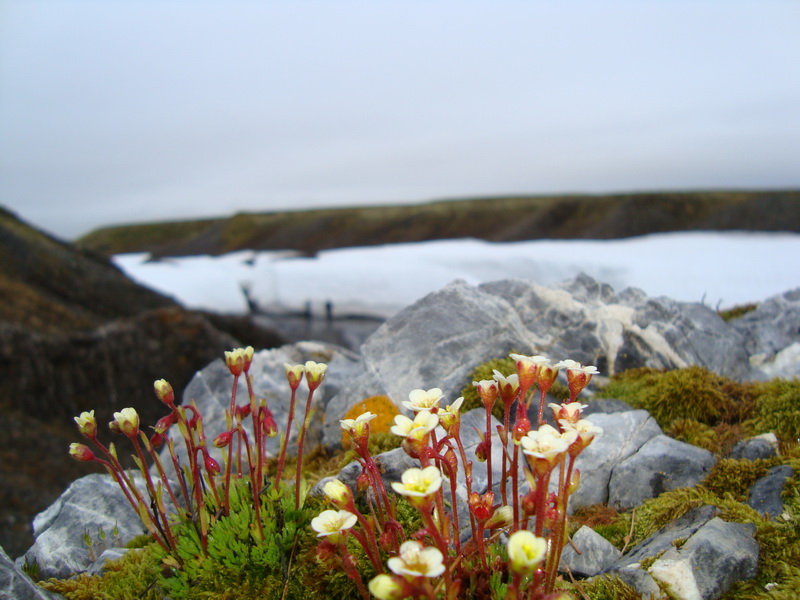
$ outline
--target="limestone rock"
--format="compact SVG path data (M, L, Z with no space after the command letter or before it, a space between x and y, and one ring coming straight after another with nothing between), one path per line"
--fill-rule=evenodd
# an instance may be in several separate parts
M800 287L775 296L759 304L757 308L730 322L732 328L743 335L746 350L753 368L753 378L766 379L777 377L787 378L800 376Z
M49 592L35 584L10 558L0 546L0 600L55 600L63 598L61 595Z
M37 563L42 578L56 577L64 578L84 571L95 561L84 540L85 535L91 536L96 548L100 549L104 544L108 546L122 546L135 537L146 532L139 518L112 477L104 474L91 474L75 481L52 506L37 516L33 523L35 542L24 556L24 560L29 564ZM103 543L99 537L101 528L107 539ZM144 490L144 483L141 479L137 485Z
M760 545L754 539L755 525L726 522L717 517L704 525L681 546L670 548L654 562L648 570L652 577L663 584L674 596L682 600L714 600L721 597L737 581L756 577Z
M563 571L566 566L575 576L588 577L598 574L608 568L620 558L621 552L608 541L589 527L583 526L572 536L572 544L565 545L561 558L561 566ZM579 555L576 548L581 552Z
M691 487L700 482L716 462L716 458L708 451L661 435L652 438L640 448L638 452L613 468L609 486L609 504L618 508L628 508L637 506L647 499L656 497L663 492L681 487Z
M730 458L737 459L747 459L753 461L761 459L769 458L776 455L778 450L778 440L774 433L767 433L740 441L735 445L731 451Z
M607 414L597 413L589 415L586 419L603 429L603 434L593 440L592 444L579 455L575 465L581 471L581 484L570 498L569 511L584 507L607 502L610 494L617 495L618 491L611 491L614 485L628 486L629 481L612 482L612 474L616 467L634 455L651 439L661 435L661 429L652 417L643 409L624 412Z
M747 504L763 515L768 515L773 519L783 515L784 509L781 494L788 479L794 476L794 470L788 465L780 465L770 468L766 475L757 480L751 487Z
M687 539L718 514L720 510L713 506L702 506L688 511L681 517L661 529L638 544L633 548L614 565L609 569L612 573L624 567L631 567L639 564L646 559L656 556L673 547L673 542L682 539Z

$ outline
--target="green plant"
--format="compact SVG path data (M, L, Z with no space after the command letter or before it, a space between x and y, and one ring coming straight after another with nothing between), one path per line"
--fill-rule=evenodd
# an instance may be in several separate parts
M745 426L752 435L773 431L781 441L799 440L800 436L800 379L787 380L781 379L777 379L761 384L756 389L757 399L754 406L752 417L745 422Z

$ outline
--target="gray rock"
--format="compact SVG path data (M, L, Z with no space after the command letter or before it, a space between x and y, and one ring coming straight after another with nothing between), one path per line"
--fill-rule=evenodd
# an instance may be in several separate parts
M621 551L604 538L589 527L583 526L572 536L572 544L568 544L564 547L561 558L561 567L564 571L566 566L575 576L589 577L597 574L605 570L615 563L621 557ZM580 551L580 555L576 549Z
M774 433L768 433L744 440L739 441L732 449L730 454L730 458L737 459L745 459L753 461L761 459L769 458L777 454L778 446L778 440Z
M61 595L49 592L35 584L10 558L0 546L0 600L49 600L64 599Z
M649 573L637 563L629 566L622 567L610 574L617 577L640 594L642 599L649 600L653 600L660 599L665 597L658 584Z
M681 517L670 523L638 544L608 570L612 573L626 567L633 567L640 564L644 560L658 555L673 547L673 541L687 539L718 514L720 510L713 506L702 506L690 510Z
M583 402L587 405L582 414L584 418L590 415L597 414L607 414L631 411L633 407L621 400L613 398L593 398L589 399L583 398Z
M581 482L579 487L570 498L569 510L573 511L579 508L608 502L612 473L616 466L635 454L647 442L662 433L660 428L653 418L645 410L633 410L625 412L606 414L599 413L591 414L587 419L604 430L603 434L593 440L592 444L579 455L576 461L576 467L581 471Z
M146 532L139 518L112 477L101 474L92 474L74 481L55 503L37 516L33 523L35 542L24 556L24 561L31 565L36 563L42 578L64 578L85 571L94 560L84 540L84 536L89 534L98 548L104 543L110 546L123 545L135 537ZM105 543L98 540L101 527L106 536ZM144 490L144 482L140 480L140 489Z
M480 285L479 289L500 296L514 307L528 331L536 333L538 352L557 358L571 358L585 364L595 364L602 373L616 373L632 367L645 366L670 369L696 364L730 377L744 377L749 371L748 357L742 346L744 335L728 326L713 310L701 304L681 303L665 298L649 298L642 291L630 288L617 293L609 286L584 275L547 288L519 280L506 280Z
M729 322L732 328L743 335L746 351L750 357L752 372L751 379L770 379L776 377L790 378L800 375L800 287L778 295L774 296L759 304L757 309Z
M779 465L769 469L766 475L756 481L751 487L749 491L748 505L763 515L768 515L773 519L782 515L784 511L783 501L781 494L788 479L794 476L794 470L788 465Z
M729 523L717 517L705 524L681 546L670 548L655 561L648 570L651 576L662 584L676 597L682 600L714 600L721 597L737 581L755 578L758 568L759 546L754 538L755 524Z
M613 468L609 485L609 504L618 508L629 508L637 506L647 499L656 497L663 492L681 487L692 487L701 481L717 461L714 455L706 450L661 435L653 438L643 445L638 452Z

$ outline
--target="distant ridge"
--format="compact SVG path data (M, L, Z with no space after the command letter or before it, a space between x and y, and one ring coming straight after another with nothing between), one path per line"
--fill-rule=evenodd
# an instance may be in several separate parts
M156 256L217 255L239 250L295 250L308 254L327 249L443 239L474 238L501 242L543 239L614 239L660 232L737 230L772 232L800 232L800 190L777 190L773 191L727 191L640 193L594 196L585 195L487 198L439 201L417 205L383 206L279 212L243 213L223 218L115 226L96 230L76 241L79 246L107 255L135 252L149 252Z

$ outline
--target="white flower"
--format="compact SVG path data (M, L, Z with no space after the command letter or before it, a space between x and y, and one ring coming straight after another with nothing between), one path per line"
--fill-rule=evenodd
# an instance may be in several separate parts
M558 421L566 431L575 431L583 446L588 446L595 437L600 435L603 433L603 429L586 419L581 419L574 423L566 419L562 419Z
M592 375L600 373L595 366L584 366L574 360L566 359L558 363L555 368L563 368L568 371L575 372L579 372L583 373L587 375Z
M403 588L401 581L397 581L395 577L385 574L379 574L372 579L368 585L369 591L379 600L400 600L404 597Z
M366 433L367 423L378 416L368 411L360 415L355 419L348 419L340 420L340 426L346 431L350 433L352 437L357 438L361 437Z
M546 460L552 464L562 453L565 453L573 441L577 438L577 432L571 431L561 434L554 428L546 424L541 426L538 430L532 430L525 436L521 438L520 443L524 454L537 458Z
M434 494L440 489L442 482L442 475L438 468L434 466L430 466L423 469L417 468L409 468L401 475L401 482L392 482L392 487L397 493L407 497L426 498Z
M321 384L327 369L327 364L321 363L317 363L313 361L306 361L304 369L307 382L310 387L315 389Z
M400 547L400 555L387 560L387 567L395 574L417 577L437 577L444 573L443 554L435 547L424 547L421 543L412 540L404 542Z
M338 534L353 527L357 522L357 516L350 512L345 510L325 510L311 521L311 526L317 533L317 537L323 537Z
M509 537L507 549L511 567L513 571L520 574L531 573L544 558L547 548L547 542L542 538L537 537L529 531L525 530L518 530Z
M460 421L460 408L464 401L464 397L460 397L451 405L447 405L445 409L440 409L437 414L440 422L445 429L447 429L456 423Z
M138 414L134 408L123 408L121 411L113 413L114 420L122 433L130 437L137 435L139 430L139 418Z
M439 416L424 410L417 413L413 421L404 415L397 415L395 418L395 425L390 428L391 432L402 437L408 437L419 441L423 439L425 435L434 429L439 424Z
M436 407L443 396L442 390L438 388L433 388L426 391L421 389L412 390L409 394L409 400L401 402L406 408L414 412L418 412L424 410L430 411L432 408Z

